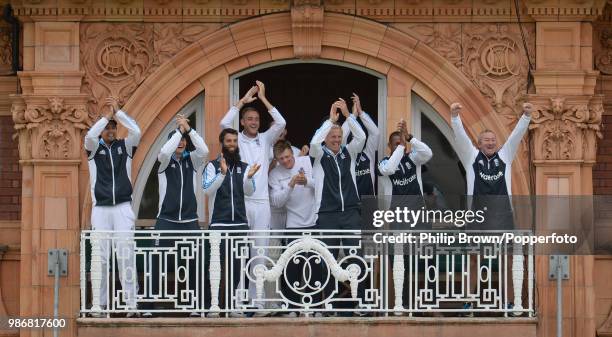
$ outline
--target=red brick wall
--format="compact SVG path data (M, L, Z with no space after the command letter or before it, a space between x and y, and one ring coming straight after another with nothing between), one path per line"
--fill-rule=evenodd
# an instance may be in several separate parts
M15 133L13 121L11 116L0 116L0 220L19 220L21 207L21 169L18 162L19 158L17 145L17 141L12 139L12 135Z
M596 160L597 162L594 168L593 174L594 194L605 195L612 195L612 114L608 111L606 111L607 114L602 115L603 135L603 139L599 140L598 147L598 151Z

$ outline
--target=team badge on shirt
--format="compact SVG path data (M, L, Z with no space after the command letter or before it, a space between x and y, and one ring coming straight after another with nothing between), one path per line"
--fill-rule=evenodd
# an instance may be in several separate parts
M341 159L345 159L347 157L343 154L345 153L341 153L340 155Z
M117 149L117 153L120 155L122 155L122 148L120 147L118 148Z
M479 165L484 166L484 162L482 159L478 161Z
M106 155L106 154L105 150L101 150L99 153L102 155Z
M241 167L237 167L237 173L239 174L243 173L241 171Z
M496 157L494 160L494 163L497 168L498 166L499 168L499 161Z
M405 165L408 170L410 170L412 167L410 163L411 162L406 161L408 162L405 162Z

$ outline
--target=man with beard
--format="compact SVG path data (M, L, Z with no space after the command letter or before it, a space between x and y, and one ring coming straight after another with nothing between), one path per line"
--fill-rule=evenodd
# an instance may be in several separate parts
M252 196L256 190L256 181L252 178L260 168L259 164L249 165L241 160L238 144L238 132L228 127L220 133L219 140L222 145L222 153L218 158L208 163L205 169L203 177L203 188L208 198L209 222L209 230L213 231L217 230L232 231L230 236L243 235L245 231L249 230L245 200L245 196ZM220 252L222 270L221 275L225 273L223 269L226 254L230 253L233 258L228 265L231 269L231 273L228 277L233 279L229 292L237 296L236 289L238 289L240 279L244 266L240 264L240 259L235 258L235 254L226 251L226 244L227 238L222 238ZM206 306L210 307L210 287L206 285L205 290ZM210 250L205 248L206 255L205 271L208 271ZM231 317L243 317L243 313L232 312ZM230 303L225 303L226 307L230 309ZM229 279L225 283L229 286Z
M188 119L179 114L176 119L178 128L170 133L167 141L161 149L157 159L160 163L158 171L159 193L159 209L155 226L155 230L170 230L174 231L193 230L199 230L197 210L196 189L196 174L208 156L208 149L202 138L189 126ZM175 272L180 265L186 267L189 272L188 289L196 292L198 272L194 257L188 260L182 259L178 260L179 265L174 266L173 261L164 261L152 255L152 279L151 296L159 293L159 268L162 263L167 263L166 270ZM155 247L175 247L176 239L155 240ZM200 302L190 297L183 305ZM146 312L142 317L151 317L152 313ZM192 311L191 316L196 317L201 316L197 313ZM147 307L153 307L150 303Z
M317 229L330 230L361 230L360 200L357 190L355 175L356 159L366 140L366 135L357 121L356 116L350 114L345 101L341 98L332 104L328 118L316 132L311 141L310 148L310 156L314 159L313 170L313 175L315 182L315 211L318 215ZM349 144L342 146L342 129L337 123L339 116L339 109L346 118L353 138ZM356 247L359 243L357 239L335 238L324 239L326 245L338 247L339 245ZM325 292L329 297L336 289L336 282L329 282ZM359 297L363 299L364 291L363 285L366 281L360 283L359 292ZM336 260L339 253L338 249L330 249Z
M131 170L131 161L139 143L141 132L135 121L119 108L118 98L114 97L106 98L106 104L110 106L110 110L97 121L86 134L84 144L88 159L92 205L91 221L93 231L113 231L112 235L104 233L92 233L92 240L96 240L100 245L102 257L101 266L101 282L100 287L93 287L93 297L92 316L101 317L100 311L107 306L108 290L108 275L109 263L112 242L117 253L117 260L126 308L131 311L136 309L136 295L138 287L134 254L135 246L133 235L135 217L131 205L132 197ZM129 131L126 139L116 139L117 123L113 118L114 117ZM128 312L128 317L134 316L134 312ZM92 269L99 267L92 265ZM111 298L117 294L110 294Z
M247 196L245 200L248 223L251 230L264 231L253 233L258 236L255 240L255 245L252 249L252 256L257 256L258 248L268 246L268 240L264 232L270 229L270 206L268 192L268 176L270 160L270 153L272 146L286 125L286 121L275 107L267 100L264 83L257 81L255 85L233 106L229 110L220 122L221 129L231 128L236 115L240 112L240 124L244 129L238 136L238 146L241 150L243 161L249 165L260 164L262 172L254 177L258 188L253 195ZM243 105L251 103L259 98L274 120L266 132L259 132L260 122L260 113L255 108ZM256 288L254 283L249 286L249 295L253 300L256 296ZM263 263L264 259L259 258L251 264L251 271L258 264ZM264 309L263 303L253 302L257 309ZM260 310L254 315L261 316L268 314ZM263 248L264 255L268 253Z
M367 131L367 140L363 149L357 156L355 171L357 187L360 197L367 195L376 195L375 184L375 157L379 142L380 132L377 126L368 114L362 110L360 100L357 94L353 93L352 100L353 101L352 112L355 117L361 119ZM346 144L350 131L348 123L346 122L342 124L343 138L343 143Z
M481 224L477 224L471 229L500 230L514 230L514 223L512 207L510 202L511 190L511 178L512 164L521 141L528 129L533 108L531 103L523 103L523 114L505 143L499 149L496 134L490 130L484 130L478 136L476 148L465 131L460 116L462 108L461 103L452 103L451 108L451 124L454 134L454 138L457 154L466 172L467 188L467 195L473 200L467 200L473 210L486 210L485 221ZM519 245L513 255L513 264L522 264L522 255ZM464 308L469 309L473 306L469 303L465 303ZM514 308L518 310L523 309L518 303ZM513 278L518 271L512 268ZM521 298L515 298L516 303ZM516 289L514 293L520 293Z

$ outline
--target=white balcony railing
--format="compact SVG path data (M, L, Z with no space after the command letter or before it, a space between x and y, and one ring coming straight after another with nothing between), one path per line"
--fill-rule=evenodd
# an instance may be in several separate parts
M379 245L374 245L358 231L298 231L294 230L261 232L249 231L142 231L128 232L83 231L81 235L81 312L83 316L93 313L107 317L117 314L135 312L151 312L160 315L199 313L213 317L234 312L298 312L307 314L351 312L368 313L373 315L439 313L446 315L478 312L501 316L533 316L534 265L533 253L501 243L475 245L468 248L443 244L405 245L389 254Z

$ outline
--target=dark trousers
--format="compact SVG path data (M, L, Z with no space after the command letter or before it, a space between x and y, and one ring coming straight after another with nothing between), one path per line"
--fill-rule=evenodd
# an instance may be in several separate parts
M288 263L286 267L285 274L280 277L282 294L290 301L297 303L310 303L315 304L321 301L323 297L323 293L324 289L317 287L316 283L321 281L322 263L324 263L315 257L319 254L311 253L302 253L298 256L294 256ZM286 247L299 238L286 238ZM288 308L302 307L289 302ZM289 233L288 231L287 236L294 236L299 233Z
M164 236L197 236L197 234L183 233L174 233L172 234L164 233L153 243L153 247L159 248L163 253L163 248L174 248L175 256L171 255L155 254L150 254L151 272L151 296L159 295L163 298L167 299L171 295L175 296L175 306L186 306L189 308L197 308L202 300L200 295L199 299L196 294L201 294L201 268L197 268L202 265L201 242L197 240L190 240L182 241L176 238L164 239ZM192 230L200 230L197 220L185 223L177 223L161 219L157 219L155 226L155 230L171 230L175 231ZM160 289L160 267L164 271L168 293L166 293L166 289ZM143 305L143 309L154 309L158 307L157 303L148 302ZM176 283L176 288L170 281L172 275ZM177 289L178 293L173 294L174 289Z
M323 230L358 230L362 228L362 220L359 208L347 209L343 212L331 212L319 213L316 228ZM327 246L359 247L360 238L333 237L335 238L326 238L322 240ZM369 282L369 276L358 285L358 298L361 298L363 303L365 297L365 289ZM325 287L325 297L331 297L336 287L336 282L329 281ZM364 265L357 260L349 260L344 261L342 267L345 268L350 264L355 263L361 267L363 273L367 272ZM326 268L322 268L321 275L321 280L326 280L330 271ZM330 248L330 251L337 260L339 254L340 248ZM349 290L348 294L345 294L340 297L338 293L333 296L335 297L346 298L351 296ZM362 249L357 247L356 256L363 256ZM338 282L338 289L341 293L343 288L343 283ZM339 308L345 306L342 302L333 304ZM333 274L328 276L330 280L334 280ZM349 255L349 251L343 248L346 255ZM340 233L328 233L336 236ZM359 279L363 276L359 274ZM321 234L328 235L326 232Z
M243 287L248 294L248 282L246 266L240 265L241 261L247 262L250 250L245 241L237 246L234 242L233 247L228 246L229 241L229 237L244 235L249 228L248 224L229 226L216 226L212 225L208 231L233 231L226 235L222 235L220 247L220 256L221 278L219 292L219 297L220 308L230 309L230 294L236 295L236 289L238 289L239 283L243 274ZM206 239L205 244L204 261L205 287L204 291L205 303L205 308L209 309L211 305L210 272L210 242ZM238 254L247 254L246 259L242 259ZM230 270L226 270L226 260L229 258L227 266ZM231 285L231 289L223 290L229 285Z

